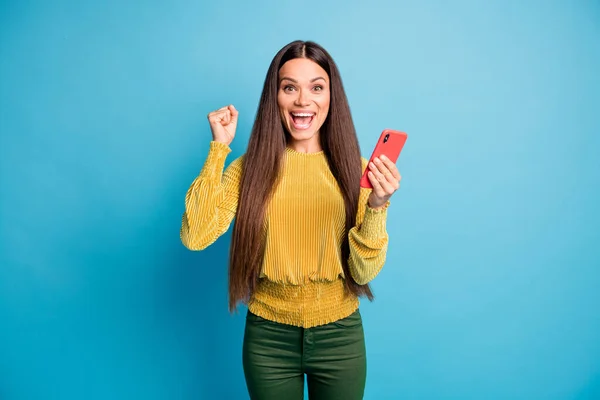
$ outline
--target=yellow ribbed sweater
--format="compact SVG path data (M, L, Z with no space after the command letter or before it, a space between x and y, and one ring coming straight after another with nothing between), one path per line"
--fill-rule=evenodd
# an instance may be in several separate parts
M343 198L336 181L329 168L324 153L299 153L287 147L285 154L281 180L266 210L266 238L264 259L259 283L248 304L249 311L269 320L307 328L332 322L352 314L358 307L358 297L344 290L341 256L341 246L345 233L345 208ZM232 151L227 145L212 141L210 145L209 154L201 171L187 191L180 235L183 245L192 250L203 250L228 230L237 210L239 188L244 156L237 158L224 170L226 157ZM386 227L387 205L380 209L371 209L366 202L371 190L361 188L355 226L348 233L350 247L349 270L356 283L366 284L378 274L385 261L388 242ZM363 171L368 161L362 157Z

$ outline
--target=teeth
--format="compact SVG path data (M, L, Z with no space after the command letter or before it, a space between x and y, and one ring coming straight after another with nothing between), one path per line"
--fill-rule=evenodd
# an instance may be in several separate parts
M314 115L313 113L292 113L293 116L302 117L310 117Z

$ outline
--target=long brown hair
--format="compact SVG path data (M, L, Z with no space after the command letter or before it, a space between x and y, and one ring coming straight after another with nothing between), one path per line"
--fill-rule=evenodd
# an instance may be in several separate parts
M320 142L331 172L337 181L345 203L345 222L346 232L341 250L346 289L357 295L374 299L369 285L360 285L353 279L348 266L349 249L348 232L355 224L360 190L360 181L362 170L360 149L350 110L338 68L329 53L319 45L310 41L294 41L281 49L275 56L269 66L247 150L244 157L240 186L238 208L234 225L230 253L229 276L229 309L234 312L239 301L248 301L257 284L264 256L265 210L277 185L287 141L287 135L282 122L277 101L279 70L287 61L297 58L307 58L321 66L330 77L330 106L328 115L320 130Z

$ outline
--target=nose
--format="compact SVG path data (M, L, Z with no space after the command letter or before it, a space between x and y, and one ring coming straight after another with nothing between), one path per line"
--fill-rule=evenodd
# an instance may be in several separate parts
M309 104L309 97L306 91L302 89L301 88L298 92L298 94L295 100L295 104L298 106L304 106Z

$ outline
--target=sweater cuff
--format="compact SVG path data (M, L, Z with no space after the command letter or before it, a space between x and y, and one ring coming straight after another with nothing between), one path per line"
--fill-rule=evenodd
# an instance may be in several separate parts
M383 208L377 209L370 208L367 204L365 213L360 230L361 234L365 237L371 239L380 239L387 236L386 226L388 202Z
M227 145L221 142L211 141L210 143L209 152L203 168L201 172L201 176L205 177L209 177L220 176L224 170L225 162L227 155L231 152L231 148Z

